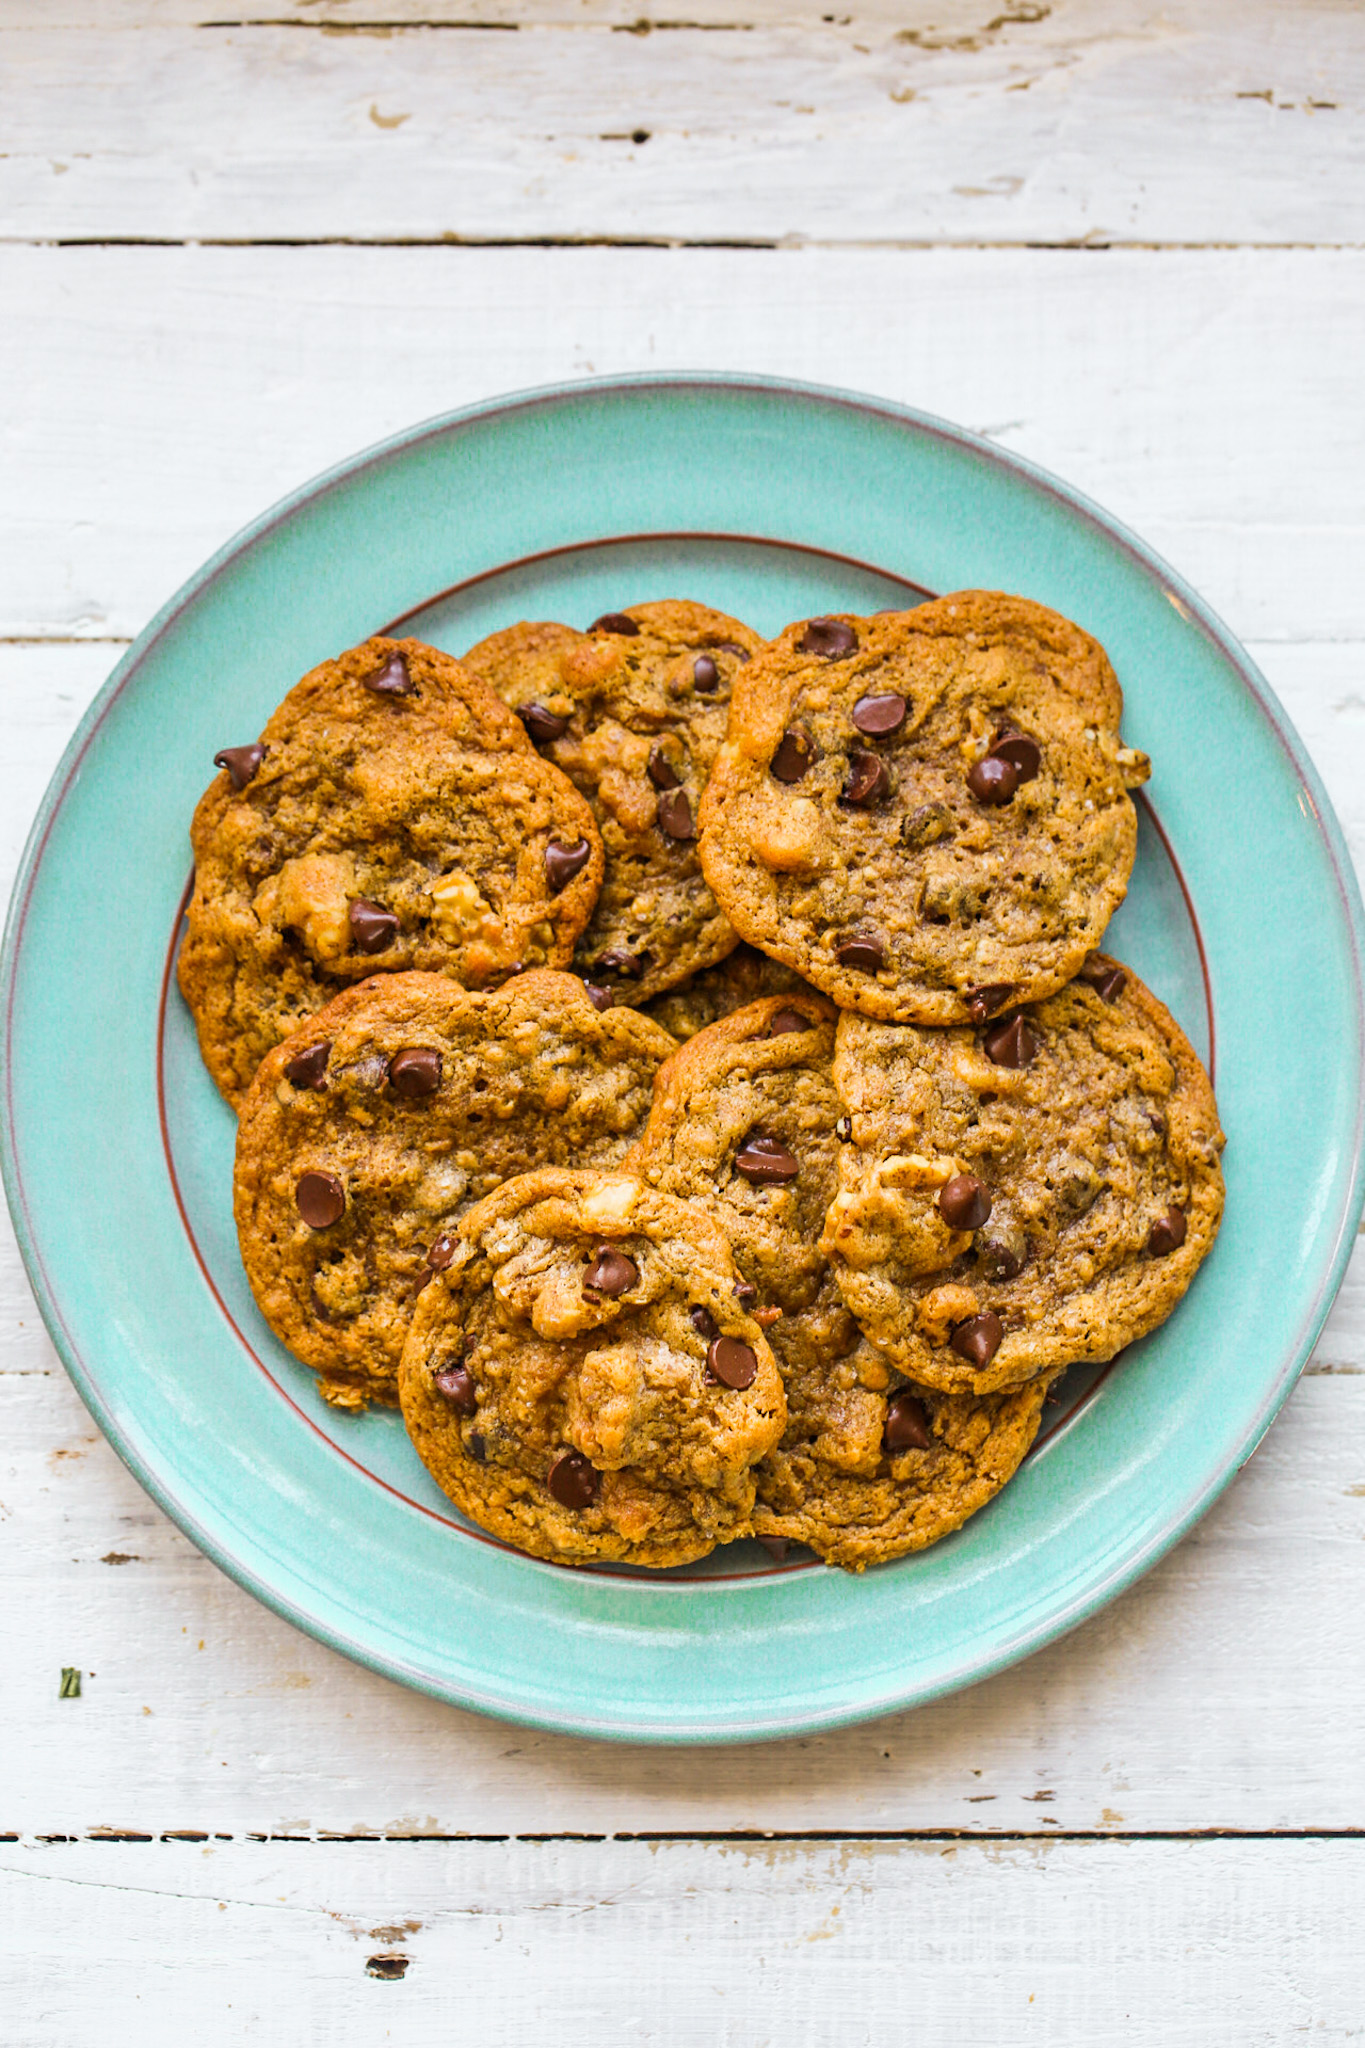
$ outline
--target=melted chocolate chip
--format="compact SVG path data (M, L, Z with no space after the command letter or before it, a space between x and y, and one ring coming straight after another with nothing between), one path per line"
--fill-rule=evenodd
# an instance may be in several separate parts
M707 1357L707 1370L714 1379L731 1390L742 1391L751 1386L757 1377L758 1365L757 1355L751 1347L739 1340L725 1336L717 1336L709 1345Z
M726 642L719 643L720 650L732 654L742 663L747 664L751 658L749 651L736 643Z
M592 849L586 839L580 839L567 845L555 840L548 842L544 856L544 863L548 885L552 893L557 894L589 863Z
M442 1075L442 1059L439 1051L429 1047L408 1047L396 1052L388 1063L388 1082L394 1093L404 1099L416 1100L429 1096L439 1088Z
M770 762L770 772L780 782L789 785L799 782L817 759L817 749L811 736L802 727L790 727L785 732Z
M348 917L352 943L356 951L369 956L388 950L398 932L399 922L394 914L368 899L356 898L350 902Z
M1182 1246L1187 1236L1187 1221L1184 1209L1172 1204L1151 1225L1147 1242L1148 1251L1154 1256L1166 1256Z
M753 1185L764 1186L785 1184L797 1178L800 1170L799 1163L792 1153L775 1139L764 1136L750 1136L735 1156L735 1165L738 1172Z
M886 798L890 791L890 777L884 761L870 753L856 752L849 755L849 771L841 790L841 800L848 805L869 806Z
M257 742L239 746L224 748L214 755L214 765L228 772L234 790L240 792L254 779L265 757L267 750L263 744Z
M984 1278L999 1283L1006 1283L1017 1277L1027 1260L1027 1240L1022 1229L1002 1218L996 1218L976 1238L976 1249L978 1267Z
M583 985L589 999L598 1011L605 1011L614 1006L614 997L610 989L585 981Z
M695 658L693 665L693 678L696 689L703 694L711 694L718 688L720 681L720 672L714 659L707 655L702 655Z
M486 1440L480 1432L471 1432L468 1441L468 1448L471 1458L477 1463L481 1465L485 1463L487 1454Z
M885 953L884 944L878 936L871 934L853 934L838 943L833 951L837 964L872 973L877 971L885 964Z
M1124 968L1106 960L1099 953L1092 951L1085 958L1075 977L1091 986L1107 1004L1114 1002L1127 984L1128 975Z
M982 986L968 990L964 998L970 1019L978 1027L986 1023L990 1017L1004 1007L1014 993L1014 984L996 984Z
M363 679L364 688L376 694L390 696L404 696L412 692L413 687L406 659L402 653L396 652L389 656L379 669Z
M1041 749L1034 739L1012 728L1001 728L993 738L988 757L1007 762L1015 769L1018 783L1022 784L1037 777L1041 766Z
M756 1298L757 1292L756 1286L744 1279L735 1281L732 1291L734 1297L742 1302L749 1302Z
M583 1286L585 1294L590 1292L612 1297L619 1296L638 1283L640 1277L638 1267L632 1259L612 1246L602 1244L597 1247L584 1277Z
M766 1036L770 1038L795 1032L800 1032L813 1028L810 1021L801 1013L791 1008L783 1008L775 1012L769 1023Z
M440 1369L434 1376L435 1389L461 1414L470 1418L476 1413L477 1405L475 1383L464 1365L457 1364Z
M530 703L520 708L517 713L528 735L535 743L544 744L561 738L567 730L570 722L568 718L554 713L540 703Z
M296 1088L323 1089L326 1085L325 1075L331 1050L331 1041L321 1041L296 1053L284 1064L284 1075Z
M991 1211L991 1196L985 1184L977 1176L967 1173L954 1176L940 1190L937 1201L940 1212L951 1228L974 1232L987 1221Z
M683 779L665 753L662 741L655 741L650 750L647 765L648 778L657 790L664 791L677 788Z
M953 1331L949 1341L952 1349L980 1371L993 1359L1004 1337L1004 1328L1000 1319L993 1311L987 1310L958 1325Z
M1041 1042L1020 1013L1016 1013L1013 1017L996 1023L984 1034L983 1045L987 1058L995 1064L1010 1069L1021 1069L1031 1064L1041 1048Z
M637 622L624 613L607 613L598 617L587 630L591 633L602 633L630 637L638 636L641 629Z
M911 1448L931 1449L934 1441L923 1401L906 1391L900 1391L888 1400L883 1436L883 1449L893 1453Z
M323 1230L338 1221L345 1211L346 1199L342 1182L334 1175L316 1171L303 1173L296 1184L295 1199L298 1212L310 1229Z
M967 786L974 798L984 805L995 807L1003 806L1011 801L1019 785L1019 774L1012 762L987 754L973 764L966 776Z
M429 1269L423 1269L414 1283L412 1289L412 1297L414 1301L422 1292L435 1276Z
M896 733L905 721L908 707L904 697L896 693L869 693L859 698L854 705L851 713L852 721L857 729L868 736L883 737Z
M844 658L855 652L858 646L857 636L853 628L841 620L821 617L809 621L796 645L798 651L819 656L830 660Z
M600 1485L600 1474L580 1452L570 1450L560 1453L550 1465L546 1482L551 1495L563 1507L573 1512L589 1508L597 1499Z
M689 1318L694 1329L708 1343L716 1337L719 1333L713 1317L708 1309L703 1305L695 1305L689 1308Z
M456 1240L449 1232L441 1232L433 1242L426 1255L426 1263L433 1272L445 1271L449 1266L454 1254Z
M670 789L659 797L657 811L658 824L665 836L676 842L694 841L697 835L688 795L684 789Z
M644 957L633 955L622 950L612 949L602 955L595 964L595 970L610 978L640 979L644 969Z

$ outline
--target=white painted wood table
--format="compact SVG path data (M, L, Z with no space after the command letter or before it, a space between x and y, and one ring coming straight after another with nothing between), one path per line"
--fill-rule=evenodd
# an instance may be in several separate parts
M1365 12L1343 0L839 0L687 0L685 22L641 14L651 0L278 0L254 20L237 0L0 0L0 856L8 883L39 793L84 705L152 610L231 531L291 485L385 432L494 391L618 368L741 367L856 386L941 412L1051 466L1131 522L1201 588L1252 648L1308 740L1359 855L1365 844ZM637 1751L531 1734L442 1708L350 1666L253 1604L165 1521L101 1440L55 1361L8 1236L0 1252L0 1570L3 1576L0 2040L9 2048L175 2043L820 2044L1268 2044L1365 2036L1365 1264L1358 1258L1310 1368L1259 1455L1191 1536L1107 1613L1015 1670L932 1708L816 1740L719 1752ZM80 1700L57 1698L61 1666L83 1670Z

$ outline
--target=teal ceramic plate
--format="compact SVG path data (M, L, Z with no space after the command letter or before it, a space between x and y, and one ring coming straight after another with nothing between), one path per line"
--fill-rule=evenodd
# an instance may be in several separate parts
M1346 852L1318 781L1263 680L1207 607L1143 546L1075 492L962 431L878 401L754 380L683 378L576 385L483 406L415 430L344 465L262 518L189 583L134 646L84 719L42 806L13 901L5 962L5 1177L28 1269L52 1336L93 1415L139 1479L195 1542L251 1592L319 1638L380 1671L460 1705L545 1726L624 1739L715 1742L809 1731L928 1699L1014 1661L1096 1610L1176 1542L1251 1452L1304 1364L1338 1283L1358 1220L1362 1087L1361 908ZM253 736L283 692L317 660L394 622L453 650L522 615L579 622L634 600L693 594L771 631L818 610L872 610L969 585L1020 592L1070 614L1106 643L1127 694L1126 737L1155 759L1133 887L1109 941L1171 1005L1217 1072L1230 1196L1222 1235L1190 1295L1162 1330L1051 1410L1049 1432L1004 1495L930 1552L853 1577L740 1545L686 1573L574 1572L522 1558L468 1527L427 1480L394 1415L335 1416L256 1315L236 1254L230 1211L232 1120L203 1073L170 973L188 867L187 823L219 747Z

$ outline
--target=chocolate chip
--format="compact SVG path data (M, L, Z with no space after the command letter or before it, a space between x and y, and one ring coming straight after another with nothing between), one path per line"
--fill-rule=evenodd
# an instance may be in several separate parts
M798 651L823 657L830 660L849 656L858 648L858 640L853 628L841 620L823 617L809 620L797 644Z
M869 693L859 698L853 706L851 717L856 728L868 736L883 737L896 733L905 721L908 707L904 697L896 693Z
M700 655L693 661L693 676L696 689L702 694L710 694L718 688L720 681L720 673L715 661L709 655Z
M477 1463L481 1465L485 1463L487 1454L486 1441L483 1435L477 1432L471 1432L468 1441L468 1448L471 1458Z
M476 1413L477 1405L475 1383L464 1365L457 1364L440 1369L434 1376L434 1384L438 1392L462 1415L470 1417Z
M426 1255L426 1263L433 1272L445 1271L449 1266L454 1254L456 1240L449 1232L441 1232L433 1242Z
M610 989L585 981L583 985L589 999L598 1011L605 1011L614 1006L614 997Z
M1041 1041L1029 1027L1022 1014L1016 1013L1013 1017L996 1023L984 1035L983 1048L989 1060L995 1064L1009 1069L1021 1069L1031 1064L1041 1048Z
M1023 1268L1027 1258L1027 1240L1021 1228L1002 1218L994 1218L988 1227L976 1237L976 1250L978 1269L987 1280L1003 1283L1013 1280Z
M951 1348L979 1370L987 1366L998 1350L1004 1336L1004 1328L1000 1319L993 1311L987 1310L959 1324L953 1331L949 1340Z
M838 1140L845 1143L852 1141L853 1133L851 1116L843 1115L835 1123L835 1133Z
M790 1547L788 1539L768 1536L759 1536L756 1540L765 1551L778 1563L785 1561Z
M757 1290L755 1285L743 1279L739 1279L734 1284L732 1291L734 1297L742 1302L750 1302L756 1298Z
M678 787L682 778L666 755L661 741L655 741L650 750L647 765L647 773L650 781L657 790L664 791Z
M752 1184L762 1186L785 1184L797 1178L800 1170L798 1161L789 1150L773 1138L756 1136L747 1139L735 1158L736 1169Z
M604 633L630 637L638 636L641 629L637 622L624 613L606 613L597 618L587 630L591 633Z
M416 1299L423 1291L435 1276L429 1269L423 1269L420 1273L412 1288L412 1299Z
M1125 969L1108 961L1099 953L1093 951L1086 956L1074 977L1093 987L1105 1003L1113 1003L1126 985L1128 977Z
M1005 1006L1014 993L1014 984L993 984L967 990L964 999L971 1022L979 1027L987 1022L989 1018Z
M906 1391L901 1391L888 1400L883 1436L883 1449L893 1453L911 1448L931 1449L934 1441L923 1401Z
M1041 749L1034 739L1012 728L1000 728L991 742L988 757L1008 762L1015 769L1018 783L1022 784L1037 777L1041 766Z
M757 1377L758 1365L757 1355L751 1347L739 1340L725 1336L717 1336L709 1345L707 1357L707 1370L714 1379L731 1390L742 1391L751 1386Z
M595 970L611 978L639 979L643 973L644 959L619 949L612 949L602 955L595 964Z
M241 791L255 778L267 751L263 744L258 742L239 746L224 748L214 755L214 765L228 772L234 791Z
M843 803L858 806L869 806L886 798L890 791L890 777L884 761L870 753L856 752L849 755L849 771L840 793Z
M609 1245L599 1244L584 1276L583 1286L585 1294L591 1292L615 1298L639 1282L639 1268L631 1258Z
M742 663L747 664L751 658L750 652L736 643L728 642L719 643L720 650L732 654Z
M668 838L676 842L693 841L697 836L688 795L684 789L672 789L659 796L657 811L658 822L661 830Z
M977 1176L968 1173L955 1175L941 1188L937 1199L940 1212L949 1226L957 1230L976 1231L987 1221L991 1211L991 1197L986 1185Z
M766 1036L770 1038L795 1032L800 1032L813 1028L811 1022L801 1013L789 1008L783 1008L775 1012L769 1023Z
M1155 1220L1150 1229L1147 1242L1148 1251L1154 1256L1165 1256L1176 1250L1184 1243L1187 1233L1187 1221L1184 1209L1173 1204Z
M927 803L917 807L902 820L900 831L901 844L908 850L917 851L940 840L952 827L953 817L949 808L941 803Z
M1019 774L1012 762L987 754L973 764L966 777L967 785L972 795L982 804L995 807L1002 806L1011 801L1019 785Z
M600 1484L600 1474L580 1452L563 1451L552 1463L547 1474L547 1486L554 1499L564 1508L574 1511L586 1509L597 1500Z
M405 1099L421 1099L434 1093L440 1085L442 1074L442 1059L439 1050L427 1047L407 1047L395 1053L388 1063L388 1082L395 1094Z
M713 1317L708 1309L703 1305L695 1305L689 1308L689 1318L695 1330L708 1343L716 1337L719 1333Z
M567 730L570 722L568 717L555 714L546 707L538 703L530 703L520 708L517 714L532 741L541 744L560 739Z
M331 1041L322 1041L296 1052L284 1065L285 1076L296 1088L322 1089L326 1086L325 1076L331 1049Z
M818 751L809 733L800 727L790 727L785 732L770 762L770 773L781 782L788 785L799 783L816 760Z
M401 653L395 652L388 657L381 667L362 680L365 688L376 694L392 696L404 696L412 692L413 687L406 659Z
M552 893L557 894L588 864L592 850L586 839L580 839L567 845L555 840L548 842L544 856L544 863L548 885Z
M346 1200L342 1182L335 1175L314 1171L303 1173L296 1184L295 1199L300 1218L313 1230L322 1230L335 1223L345 1212Z
M352 899L349 908L349 921L352 943L356 951L369 956L388 950L398 932L399 922L394 914L368 899Z
M878 936L870 934L853 934L835 945L834 956L838 964L872 973L877 971L885 964L885 951L883 942Z

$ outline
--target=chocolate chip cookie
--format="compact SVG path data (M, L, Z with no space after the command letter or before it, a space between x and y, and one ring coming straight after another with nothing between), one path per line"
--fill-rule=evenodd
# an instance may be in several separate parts
M557 769L538 758L521 724L494 693L447 656L414 640L373 639L312 671L285 698L256 742L225 748L216 758L221 771L197 807L191 832L197 874L179 964L179 985L195 1017L203 1057L219 1088L236 1108L263 1055L346 985L382 971L434 970L470 987L495 986L524 967L568 965L603 875L601 842L588 804Z
M737 938L703 878L696 844L698 804L726 729L735 679L765 643L750 629L725 614L688 602L659 602L605 615L584 633L554 623L519 623L471 647L463 662L512 705L545 758L564 770L591 803L606 847L606 875L591 921L578 941L573 963L591 984L624 1002L642 1002L723 958Z
M1146 779L1148 763L1120 742L1121 691L1103 649L1085 632L1038 604L990 592L963 592L896 615L815 618L790 627L736 678L731 722L700 811L702 865L719 903L743 937L780 959L840 1003L875 1017L937 1026L979 1021L1063 986L1099 938L1125 892L1135 852L1136 820L1128 789Z
M1105 1360L1161 1323L1185 1293L1216 1234L1223 1206L1222 1135L1211 1087L1193 1048L1163 1005L1116 959L1093 952L1065 989L981 1026L937 1030L882 1024L849 1012L841 1016L833 1076L852 1119L824 1239L840 1290L868 1338L919 1386L983 1394L1055 1372L1079 1359Z
M689 976L683 983L639 1007L682 1042L706 1027L766 996L816 993L795 971L741 941L719 964Z
M762 1331L735 1294L738 1278L722 1232L703 1215L625 1175L546 1169L509 1182L464 1217L448 1264L418 1304L399 1375L403 1415L416 1449L437 1482L462 1511L494 1535L534 1555L572 1564L608 1560L658 1568L686 1563L751 1530L755 1465L781 1434L786 1412L780 1379Z
M536 969L488 993L466 991L444 977L416 972L376 977L347 990L265 1058L244 1103L238 1136L234 1208L243 1260L260 1310L281 1340L319 1375L323 1397L344 1408L395 1398L398 1363L415 1298L451 1258L457 1218L506 1179L541 1165L609 1166L620 1160L645 1126L654 1075L675 1044L660 1028L625 1007L600 1014L576 976Z
M925 1547L956 1529L994 1497L1013 1475L1037 1434L1047 1384L1044 1380L984 1398L917 1387L891 1376L873 1348L864 1344L832 1370L786 1377L790 1419L781 1444L759 1467L755 1531L768 1545L803 1542L828 1563L856 1571Z

